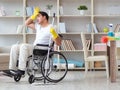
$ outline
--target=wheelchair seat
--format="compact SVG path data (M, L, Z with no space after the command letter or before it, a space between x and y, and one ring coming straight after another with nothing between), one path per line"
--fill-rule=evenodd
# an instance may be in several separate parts
M42 55L43 56L47 54L48 53L49 45L45 45L37 44L38 45L34 46L33 53L35 55L40 55L41 56ZM51 50L50 49L50 51L51 51Z

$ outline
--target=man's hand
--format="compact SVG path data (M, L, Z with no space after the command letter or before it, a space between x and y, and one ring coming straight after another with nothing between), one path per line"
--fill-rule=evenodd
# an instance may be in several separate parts
M34 13L33 14L30 18L33 20L35 20L37 16L38 15L40 10L39 7L35 7L34 9Z
M50 29L50 33L51 33L55 43L59 46L61 45L61 39L57 33L56 32L54 28L52 26Z
M58 35L53 27L50 28L50 33L51 33L54 39L55 39L59 36Z

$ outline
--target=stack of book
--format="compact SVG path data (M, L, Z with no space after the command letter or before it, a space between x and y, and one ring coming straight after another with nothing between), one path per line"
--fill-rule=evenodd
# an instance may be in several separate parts
M68 39L69 40L62 40L62 42L61 49L64 50L75 50L75 48L73 44L72 40Z
M95 43L94 46L94 50L97 51L106 51L107 49L107 45L104 43Z
M114 30L115 33L120 31L120 24L117 24Z

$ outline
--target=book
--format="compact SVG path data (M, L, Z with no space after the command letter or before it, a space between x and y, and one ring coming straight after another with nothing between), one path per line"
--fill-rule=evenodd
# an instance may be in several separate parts
M75 48L73 44L72 40L69 40L69 43L71 50L75 50Z
M62 48L63 50L67 50L66 44L64 39L63 41L62 39Z
M2 12L0 7L0 16L2 16Z
M90 48L91 40L86 40L86 44L85 44L87 48L88 51Z
M89 51L90 48L91 40L88 40L87 48Z
M65 49L64 43L64 40L62 40L61 44L61 48L60 46L61 50L63 50Z
M70 40L67 40L67 43L69 47L69 50L73 50L70 43Z
M64 40L65 45L66 49L66 50L70 50L69 46L67 42L67 40Z
M33 14L34 10L34 8L32 7L26 7L26 10L27 16L31 16Z
M62 40L62 42L61 49L64 50L75 50L75 48L72 42L72 40Z
M71 50L70 45L68 40L65 40L66 45L67 49L67 50Z
M59 25L59 29L60 33L66 33L66 29L65 24L64 22L60 22Z
M17 28L17 34L19 34L23 32L23 25L18 25Z
M114 32L119 32L120 30L120 24L117 24L114 30Z
M67 50L66 43L65 45L65 40L62 40L61 50L62 49L63 50Z
M95 33L98 33L98 31L97 27L95 23L93 23L93 28Z
M26 27L26 33L31 34L36 33L34 29L33 31L31 28Z
M0 7L0 16L6 16L6 13L4 7Z
M65 14L63 12L63 6L60 6L59 11L60 15L61 15Z
M92 24L90 23L86 25L87 29L87 32L90 33L92 32Z

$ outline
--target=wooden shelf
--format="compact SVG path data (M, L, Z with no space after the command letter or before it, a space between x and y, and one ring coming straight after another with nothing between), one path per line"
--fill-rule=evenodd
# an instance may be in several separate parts
M0 18L23 18L25 16L0 16Z
M0 57L10 56L9 55L11 54L9 53L0 53Z
M26 33L26 35L36 35L36 33Z
M79 18L82 17L80 18L87 17L91 17L91 15L60 15L59 17L72 18Z
M119 18L120 16L120 15L93 15L93 17L98 18Z
M58 50L61 52L83 52L83 50Z
M20 36L24 34L22 34L0 34L0 36Z
M68 33L61 33L59 34L66 35L80 35L80 32L72 32Z

